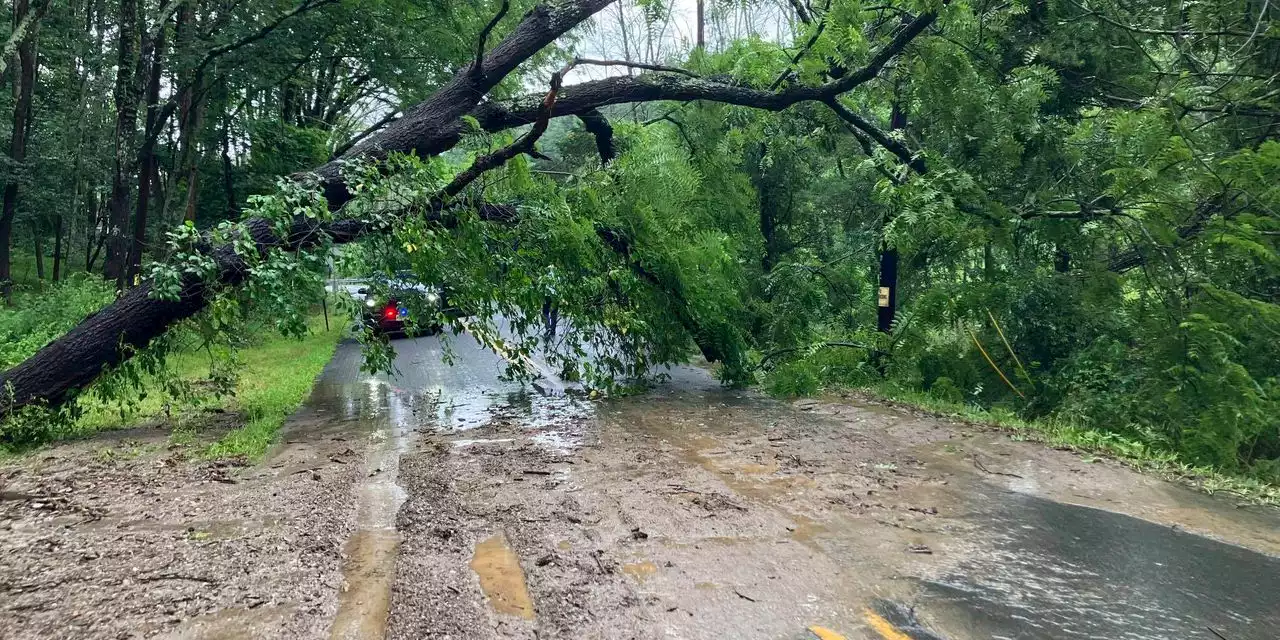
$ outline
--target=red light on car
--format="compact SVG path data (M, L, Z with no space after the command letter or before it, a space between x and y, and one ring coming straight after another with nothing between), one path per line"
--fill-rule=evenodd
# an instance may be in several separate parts
M386 307L383 312L384 318L389 321L393 321L397 319L398 312L397 311L397 307L393 305Z

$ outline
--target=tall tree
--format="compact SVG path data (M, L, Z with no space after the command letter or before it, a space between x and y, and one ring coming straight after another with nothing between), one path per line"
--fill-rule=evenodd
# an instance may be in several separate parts
M32 103L34 94L37 63L35 23L40 18L31 16L29 0L14 0L13 9L14 38L18 38L16 49L17 72L13 85L14 106L9 151L11 165L10 174L3 191L3 207L0 211L0 293L8 302L12 292L12 261L11 256L14 221L17 210L20 183L25 179L25 165L27 153L28 138L31 128Z
M125 289L127 282L127 268L131 237L126 230L129 225L132 194L130 179L136 169L137 156L135 147L138 106L141 94L142 60L139 50L142 27L139 17L137 0L119 0L117 27L117 44L116 77L114 95L116 115L112 177L108 209L106 252L103 277L115 281L118 289Z

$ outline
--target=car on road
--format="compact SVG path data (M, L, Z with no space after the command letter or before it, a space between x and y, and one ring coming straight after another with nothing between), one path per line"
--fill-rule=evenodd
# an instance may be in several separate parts
M376 332L396 337L418 335L433 335L443 330L443 318L450 316L452 310L447 306L445 287L428 285L418 282L410 273L399 273L392 277L376 278L355 288L353 295L361 305L360 320L363 325L372 329Z

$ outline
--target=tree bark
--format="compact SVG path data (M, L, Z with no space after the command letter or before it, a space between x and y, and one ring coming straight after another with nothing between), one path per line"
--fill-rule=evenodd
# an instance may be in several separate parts
M21 172L26 159L26 149L30 125L36 68L37 64L34 33L30 33L20 40L17 49L18 75L14 83L14 108L9 153L15 171ZM17 209L20 177L14 175L6 183L3 194L3 204L0 210L0 293L7 302L12 295L11 254L13 224ZM16 30L23 25L29 14L29 0L14 0L13 18Z
M35 37L41 22L52 4L52 0L46 0L38 6L34 12L29 10L29 0L20 3L15 1L14 5L13 26L10 36L0 49L0 77L6 73L12 56ZM23 8L19 12L19 3Z
M186 175L186 200L182 219L186 221L195 222L199 190L198 182L199 164L196 149L197 139L203 125L204 105L205 75L203 70L186 69L181 73L186 82L179 94L179 142L180 150L177 171L179 176ZM187 0L178 10L175 26L175 49L179 54L189 49L196 28L194 2Z
M117 73L114 99L117 115L115 131L112 185L108 207L109 213L106 234L106 258L104 264L104 278L116 281L118 289L125 289L130 242L125 230L128 225L132 193L130 188L129 179L135 167L136 156L134 146L138 104L140 95L138 67L140 63L138 44L140 33L137 11L137 0L119 0L117 63Z
M32 224L33 251L35 259L37 279L41 281L45 280L45 270L43 249L42 242L42 230L38 224Z

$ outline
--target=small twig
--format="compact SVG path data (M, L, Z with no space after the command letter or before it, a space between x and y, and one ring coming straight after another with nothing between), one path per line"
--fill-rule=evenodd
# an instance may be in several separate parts
M606 568L601 559L601 555L603 554L603 551L597 550L592 556L596 563L602 574L607 574L611 572Z
M976 455L971 458L975 467L987 474L1010 477L1022 479L1023 477L1017 474L988 470L979 460Z
M183 580L199 582L210 584L218 584L217 580L200 576L192 576L169 573L152 576L142 576L135 579L140 582L150 582L166 580Z
M527 469L522 472L528 475L552 475L553 471L543 470Z
M1213 628L1206 625L1206 629L1215 636L1221 640L1228 640L1228 638Z
M475 60L472 67L471 73L478 77L483 76L483 62L487 39L491 32L506 14L509 8L509 4L508 0L503 0L502 4L498 12L491 21L487 24L479 35Z
M736 589L732 592L739 597L750 602L757 602L757 600L742 593Z
M653 71L677 73L692 78L701 78L698 74L682 68L621 60L607 60L583 58L575 58L570 65L571 67L581 64L600 66L622 66L636 68Z

